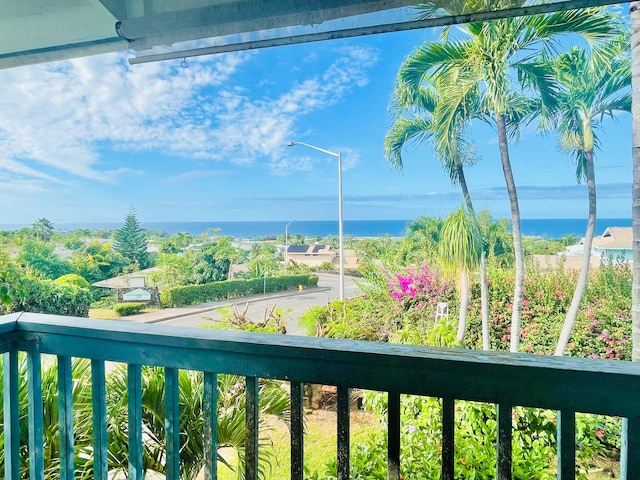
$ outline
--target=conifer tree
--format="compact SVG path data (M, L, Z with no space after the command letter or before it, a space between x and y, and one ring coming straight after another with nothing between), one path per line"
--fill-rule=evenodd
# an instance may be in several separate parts
M135 209L131 207L125 219L124 226L114 232L112 249L119 253L131 263L137 263L140 268L146 268L149 264L149 255L147 252L147 241L136 215Z

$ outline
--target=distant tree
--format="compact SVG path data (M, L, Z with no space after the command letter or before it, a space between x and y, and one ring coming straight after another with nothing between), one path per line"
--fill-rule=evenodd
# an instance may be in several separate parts
M54 246L40 241L30 240L24 240L21 245L19 252L16 258L17 263L22 266L29 275L50 279L55 279L61 276L72 272L72 268L70 264L54 253Z
M147 268L150 263L150 258L147 249L147 240L144 232L140 225L134 208L131 207L125 219L124 226L114 232L113 239L113 249L120 254L131 263L137 263L140 268Z
M123 256L113 250L110 243L103 244L98 241L94 241L75 251L71 258L70 262L76 273L92 283L116 276L120 273L127 262Z
M228 277L231 260L227 258L221 258L218 249L218 243L211 243L205 245L203 249L194 253L195 260L192 275L192 282L198 284L203 284L212 282L226 280Z
M250 278L261 278L270 275L279 270L280 266L276 258L276 247L272 243L254 243L250 254L250 258L246 263L249 270L246 276Z
M46 218L42 217L32 224L32 228L31 226L33 236L38 240L45 242L49 242L53 235L54 227L52 222Z
M194 238L191 234L184 232L180 232L173 235L162 241L161 245L161 249L162 253L169 254L176 254L182 252L189 244L193 243Z

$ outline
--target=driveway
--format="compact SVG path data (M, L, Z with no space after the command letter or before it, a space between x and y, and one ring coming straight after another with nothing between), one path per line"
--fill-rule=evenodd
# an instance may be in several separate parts
M265 316L274 306L287 312L286 316L287 334L303 335L307 334L298 324L301 316L313 306L323 306L339 297L339 276L332 274L319 274L318 287L304 289L300 292L296 290L258 295L185 307L164 309L143 314L126 317L127 320L143 323L155 323L178 327L199 327L214 323L221 319L224 310L228 310L236 308L241 312L246 311L247 318L255 322L263 320ZM345 298L357 296L363 293L355 282L360 279L345 276Z

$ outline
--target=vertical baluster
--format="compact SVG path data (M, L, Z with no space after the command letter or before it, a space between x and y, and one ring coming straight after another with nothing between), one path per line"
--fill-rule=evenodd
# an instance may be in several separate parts
M297 382L291 382L290 389L291 387L291 480L304 480L304 436L303 421L304 417L303 404L303 398L304 384Z
M638 452L640 452L640 417L622 418L622 439L620 465L620 476L621 480L631 480L640 478L640 456Z
M60 475L62 480L73 480L75 475L74 433L73 410L73 395L72 368L71 357L59 356L57 358L58 366L58 414L60 445Z
M5 478L11 480L20 480L20 452L19 395L18 354L17 350L13 350L3 354L3 395L4 439Z
M575 479L576 464L575 461L575 438L576 434L575 427L575 412L564 410L558 411L557 426L557 463L558 472L557 476L558 480Z
M165 368L165 430L166 452L167 457L165 469L166 469L165 475L167 480L179 480L180 476L180 427L179 404L179 390L178 377L179 373L178 369L172 368Z
M93 432L93 466L94 470L93 475L93 479L107 480L108 476L107 441L106 412L106 386L105 365L102 360L91 360L92 392Z
M210 372L204 372L204 404L203 408L204 412L204 433L205 449L204 453L205 459L205 480L217 480L217 456L218 410L217 406L218 402L217 379L217 374Z
M498 430L497 435L497 480L511 480L512 476L512 409L511 405L501 404L497 404L497 426Z
M400 412L401 406L401 401L400 394L396 392L388 392L388 480L400 480L400 460L401 438Z
M337 390L337 434L338 480L349 480L350 468L350 388L339 386Z
M129 456L128 460L129 480L142 480L142 418L141 387L141 366L136 364L128 364L128 371L127 383L128 393L128 444Z
M256 377L246 377L246 421L247 433L245 449L245 476L246 480L258 480L258 446L259 424L259 400L258 396L259 386L259 379Z
M455 399L445 396L442 400L442 450L441 459L442 463L441 467L442 477L443 480L454 480L455 436Z
M43 446L44 430L41 371L41 357L39 352L30 350L27 354L28 362L28 421L29 443L29 471L31 480L39 480L44 478L44 450Z

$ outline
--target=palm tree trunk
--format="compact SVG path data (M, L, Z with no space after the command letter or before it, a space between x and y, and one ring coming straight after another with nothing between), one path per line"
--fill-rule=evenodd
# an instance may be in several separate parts
M563 356L577 318L578 310L586 288L588 277L591 255L591 249L595 232L596 216L596 207L597 203L595 179L595 171L593 159L593 150L587 150L585 153L585 158L589 208L588 213L588 219L583 248L581 271L574 292L571 304L566 316L556 349L555 356Z
M513 241L515 261L515 277L513 305L511 323L511 329L510 352L517 352L519 348L520 337L521 312L524 287L524 258L520 222L520 215L516 188L510 163L505 120L504 114L498 114L496 117L500 154L507 191L509 196L511 213Z
M484 238L483 240L483 248L481 252L480 263L479 262L480 272L481 306L482 336L483 350L491 350L489 327L489 309L488 294L486 261L484 251ZM467 208L475 223L476 219L475 212L466 181L466 179L462 165L457 165L457 176Z
M631 40L632 60L632 116L633 120L632 139L633 175L632 200L633 252L632 313L632 338L633 342L632 357L633 361L640 361L640 2L631 2L630 7L630 13L632 28Z
M467 281L468 274L467 270L460 273L460 306L458 328L457 332L457 336L458 342L462 344L466 333L467 311L469 302L468 279Z

